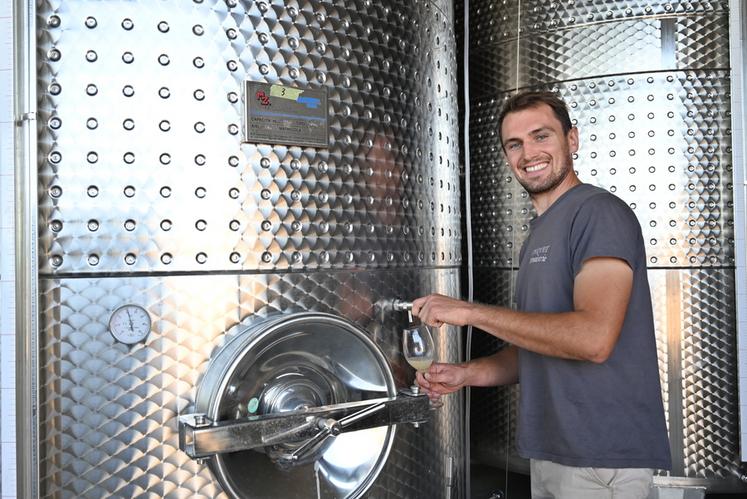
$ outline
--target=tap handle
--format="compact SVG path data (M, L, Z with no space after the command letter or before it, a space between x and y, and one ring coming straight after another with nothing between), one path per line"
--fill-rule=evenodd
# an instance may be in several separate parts
M392 306L395 311L411 311L412 307L412 302L399 299L395 299L392 303Z

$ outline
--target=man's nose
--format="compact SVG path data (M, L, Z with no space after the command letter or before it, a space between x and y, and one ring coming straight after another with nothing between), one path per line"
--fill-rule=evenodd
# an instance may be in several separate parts
M533 141L526 141L523 146L522 153L523 159L533 159L540 150L540 146Z

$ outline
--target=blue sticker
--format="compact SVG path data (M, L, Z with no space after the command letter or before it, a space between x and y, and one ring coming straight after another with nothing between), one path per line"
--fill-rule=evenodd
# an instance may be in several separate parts
M305 104L307 108L314 109L315 109L319 106L321 102L319 98L305 97L301 96L297 98L297 102L303 104Z

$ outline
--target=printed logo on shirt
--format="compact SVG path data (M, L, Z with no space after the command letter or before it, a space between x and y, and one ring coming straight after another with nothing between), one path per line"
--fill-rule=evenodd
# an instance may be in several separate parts
M530 264L538 263L542 263L546 262L549 256L549 252L552 245L547 245L536 248L532 250L531 255L529 261Z

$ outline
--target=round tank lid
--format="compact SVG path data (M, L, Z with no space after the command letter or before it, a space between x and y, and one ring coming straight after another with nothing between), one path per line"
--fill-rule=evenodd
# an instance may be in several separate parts
M275 317L252 324L236 333L213 357L197 392L195 409L216 421L234 420L255 415L274 414L320 406L395 396L396 392L390 366L382 352L363 329L335 315L308 312ZM220 454L209 460L209 467L229 496L243 499L275 497L290 498L357 498L370 487L385 463L394 438L395 426L387 426L345 433L325 439L304 454L304 458L290 468L286 458L299 448L304 442L271 445L261 449Z

